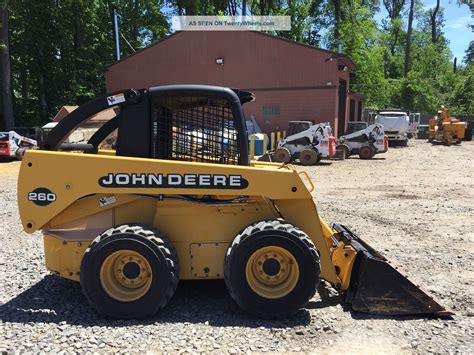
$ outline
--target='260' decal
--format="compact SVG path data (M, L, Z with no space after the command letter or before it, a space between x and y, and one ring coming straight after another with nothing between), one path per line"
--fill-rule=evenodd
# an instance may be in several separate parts
M31 201L37 205L41 206L45 206L48 205L53 202L56 201L56 194L46 188L37 188L31 192L28 193L28 200Z

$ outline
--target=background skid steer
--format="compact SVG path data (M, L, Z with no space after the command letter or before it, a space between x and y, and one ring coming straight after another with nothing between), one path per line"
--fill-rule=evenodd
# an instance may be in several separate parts
M316 291L320 279L326 280L342 293L355 310L379 314L450 314L444 308L388 264L384 258L345 227L339 225L329 226L320 218L310 192L297 171L287 165L249 161L246 130L241 105L254 98L251 93L217 87L189 85L154 87L148 90L127 90L96 99L75 110L51 131L41 150L26 152L19 175L18 198L22 225L28 233L43 230L46 265L54 274L80 282L90 305L102 314L122 318L139 318L154 314L170 301L179 280L224 279L232 297L240 307L255 315L272 318L289 316L305 306ZM111 106L120 106L120 113L97 131L87 144L73 145L62 144L72 131L96 113ZM98 145L116 128L118 132L116 151L97 150Z

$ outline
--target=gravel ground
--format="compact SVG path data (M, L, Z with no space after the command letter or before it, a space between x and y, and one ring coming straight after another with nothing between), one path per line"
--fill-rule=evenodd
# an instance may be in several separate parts
M331 353L472 353L474 348L473 262L473 236L474 194L472 161L474 143L465 141L461 146L433 146L423 141L410 141L410 147L394 149L367 162L354 157L345 161L324 162L308 169L316 184L315 196L321 214L329 221L338 221L350 227L374 247L399 264L445 305L457 313L452 319L400 317L375 317L344 310L338 296L330 289L321 288L319 294L302 310L290 319L278 321L259 320L242 313L229 298L223 282L181 282L176 295L169 306L153 318L145 321L120 321L101 318L89 308L77 284L48 274L44 268L42 242L38 233L27 235L20 227L16 203L16 179L19 162L0 163L1 190L0 207L4 226L0 233L0 351L127 352L161 351L214 352L281 351Z

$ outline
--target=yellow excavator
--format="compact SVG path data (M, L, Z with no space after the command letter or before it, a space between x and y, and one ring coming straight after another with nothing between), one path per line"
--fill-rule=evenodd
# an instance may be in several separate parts
M429 142L441 142L449 146L453 143L460 144L465 135L465 123L456 118L450 116L448 108L442 105L436 116L435 116L429 120Z
M139 90L130 89L97 98L72 112L51 131L40 150L26 151L20 170L18 185L18 202L22 225L27 234L42 230L46 267L55 274L81 283L83 293L92 307L102 314L119 318L141 318L155 314L171 300L179 280L224 279L231 296L242 309L259 317L278 318L290 316L306 305L314 295L322 278L330 283L356 311L385 315L428 314L446 316L452 313L391 266L384 257L346 227L339 224L328 225L319 215L311 193L314 187L306 172L287 164L250 161L247 134L242 105L255 99L252 93L235 89L197 85L171 85ZM118 115L106 123L84 144L64 144L71 133L97 113L111 107L117 108ZM118 132L115 150L97 149L112 132Z

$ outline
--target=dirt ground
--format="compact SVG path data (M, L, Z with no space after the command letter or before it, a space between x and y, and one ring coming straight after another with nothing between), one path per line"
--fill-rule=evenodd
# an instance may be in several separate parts
M456 313L451 319L412 317L375 317L345 310L339 297L332 291L322 297L317 295L306 308L290 319L282 321L256 320L237 309L228 295L223 282L181 283L170 305L153 319L145 321L122 321L104 320L90 310L77 285L50 275L44 270L42 244L38 234L26 235L20 228L16 203L16 178L19 162L0 163L1 192L0 209L5 227L0 233L0 350L15 351L132 351L247 352L282 351L328 353L392 354L409 353L472 353L474 348L474 269L473 265L474 237L474 203L473 142L463 142L461 146L449 147L411 140L408 148L394 148L368 162L353 156L345 161L324 161L308 170L316 185L314 194L320 214L329 222L339 222L349 227L377 250L403 267L407 274L428 290L443 304Z

